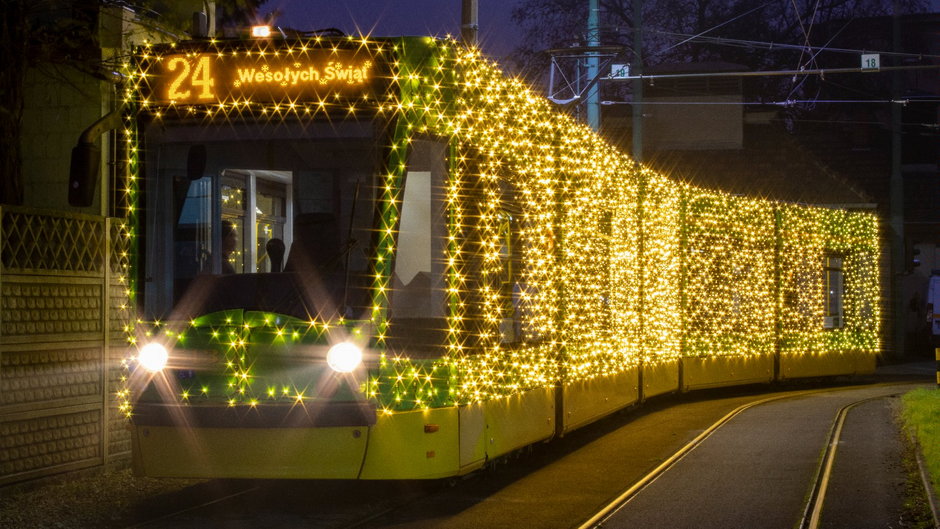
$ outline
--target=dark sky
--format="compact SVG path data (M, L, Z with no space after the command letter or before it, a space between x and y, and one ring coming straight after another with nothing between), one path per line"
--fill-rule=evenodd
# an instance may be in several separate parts
M460 31L461 0L268 0L262 7L262 13L279 9L283 12L276 24L300 30L310 30L335 27L349 34L363 33L378 36L407 35L458 36ZM512 8L519 0L479 0L480 26L480 44L485 53L498 60L513 50L519 39L519 28L510 19Z

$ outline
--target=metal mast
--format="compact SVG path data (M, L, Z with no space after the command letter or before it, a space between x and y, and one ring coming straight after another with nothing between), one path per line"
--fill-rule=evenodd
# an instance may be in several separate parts
M462 0L461 35L463 42L469 46L478 46L479 17L478 0Z
M632 120L633 156L636 163L641 163L643 159L643 78L633 80L633 111ZM642 33L642 0L633 0L634 54L631 75L641 76L643 72Z
M588 90L586 99L587 113L587 124L597 132L600 128L599 83L594 83ZM589 0L588 18L587 25L587 41L588 48L597 48L599 45L599 4L598 0ZM594 51L588 52L587 61L587 79L592 80L598 78L599 62L599 57Z

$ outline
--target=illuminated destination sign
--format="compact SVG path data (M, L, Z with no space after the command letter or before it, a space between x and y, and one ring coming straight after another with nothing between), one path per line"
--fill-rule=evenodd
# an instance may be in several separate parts
M315 49L296 53L255 52L238 54L199 53L166 55L150 71L151 102L158 104L210 104L227 101L277 102L294 101L316 101L335 94L355 96L370 92L377 76L373 57L369 54L346 50Z

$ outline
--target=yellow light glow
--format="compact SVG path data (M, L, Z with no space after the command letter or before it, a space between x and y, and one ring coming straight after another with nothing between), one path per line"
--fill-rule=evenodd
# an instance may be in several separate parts
M264 25L251 26L251 36L254 38L269 38L272 34L272 30L270 26Z
M418 61L400 41L382 42L363 37L354 39L356 54L329 39L315 38L287 49L259 42L257 49L221 54L241 65L243 86L280 86L274 74L280 72L280 83L313 79L311 55L326 51L350 78L375 79L382 64L387 91L366 94L333 88L302 97L294 93L220 95L221 80L202 57L218 60L221 50L186 54L148 51L132 78L139 85L126 97L165 119L190 113L202 117L207 108L197 98L212 92L212 112L205 124L237 117L266 123L286 119L339 119L347 113L378 116L402 127L386 148L391 155L375 191L388 213L374 229L381 251L373 257L371 335L380 359L361 390L385 413L507 397L528 390L617 374L640 366L697 357L842 354L848 350L876 354L880 347L878 222L875 214L806 207L731 195L687 185L639 165L567 114L561 113L517 79L506 78L481 52L450 41L425 41ZM433 358L411 358L408 351L386 356L382 350L388 331L387 301L394 289L388 270L395 257L403 177L412 140L429 135L448 141L448 177L444 185L448 232L444 251L434 257L446 266L444 290L449 308L443 352ZM211 333L229 347L223 362L230 385L225 396L232 404L251 405L254 393L303 403L303 391L285 386L252 388L252 324L229 322ZM845 323L840 329L824 330L824 259L832 254L843 258L845 278ZM177 106L141 96L159 71L169 71L174 59ZM272 334L302 341L307 334L345 326L347 322L310 320L298 328L279 328ZM126 194L136 194L136 130L130 122L125 133L132 170ZM137 215L131 199L127 215Z

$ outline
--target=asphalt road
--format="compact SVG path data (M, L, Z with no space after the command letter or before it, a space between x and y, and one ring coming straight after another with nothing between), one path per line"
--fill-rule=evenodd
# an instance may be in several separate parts
M788 529L798 526L801 521L834 420L842 407L862 399L890 396L911 390L909 385L897 386L878 386L813 394L767 403L748 409L717 430L701 444L631 499L602 525L606 528L742 528L751 527ZM837 452L832 484L827 493L823 513L824 527L896 527L902 515L905 476L901 463L901 445L890 398L881 398L854 409L847 418Z
M758 406L731 420L602 526L609 527L677 528L682 527L792 527L800 520L836 412L843 406L862 398L902 393L914 387L908 383L889 387L868 385L837 388L804 388L772 394L796 397ZM550 450L547 460L528 462L506 469L507 476L480 480L435 494L378 519L366 527L415 527L422 528L521 527L550 528L578 526L730 410L768 395L715 392L687 402L682 396L603 422L562 441ZM823 520L823 527L898 527L883 520L897 520L901 498L898 432L890 406L883 403L872 412L867 405L849 414ZM863 483L879 482L881 486L866 495L855 490ZM854 489L847 503L835 501L841 487ZM839 507L850 510L861 523L847 522ZM843 471L854 467L866 470L867 475Z
M900 412L899 398L885 398L863 403L849 411L844 429L843 441L839 447L821 519L820 527L828 529L847 528L875 528L902 527L903 506L906 481L905 468L902 462L905 450L896 418Z

